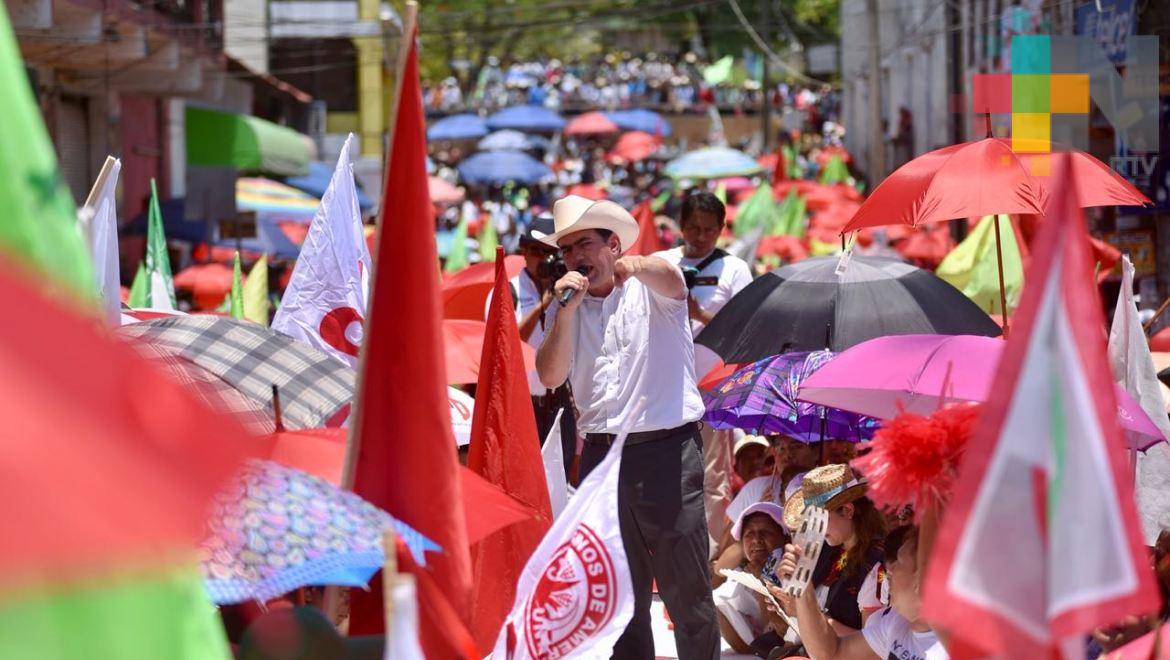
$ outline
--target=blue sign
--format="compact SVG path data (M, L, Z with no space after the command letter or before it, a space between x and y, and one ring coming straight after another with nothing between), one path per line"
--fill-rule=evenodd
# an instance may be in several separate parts
M1116 65L1124 65L1127 54L1127 39L1134 31L1136 14L1133 0L1100 0L1100 12L1097 8L1098 3L1091 1L1078 6L1075 11L1075 30L1077 35L1089 36L1099 43L1112 63Z

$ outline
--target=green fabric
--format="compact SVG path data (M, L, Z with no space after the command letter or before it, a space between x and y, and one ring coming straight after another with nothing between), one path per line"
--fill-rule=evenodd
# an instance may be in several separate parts
M720 182L715 189L714 194L722 203L727 204L727 195L726 186L724 182Z
M651 209L656 213L664 207L671 195L671 191L667 190L659 194L651 203Z
M443 270L447 272L456 272L465 268L468 264L467 240L468 234L468 227L466 217L462 217L453 234L447 257L445 261ZM490 223L490 217L484 221Z
M152 177L148 217L147 244L144 262L145 292L145 307L168 309L177 309L172 273L162 220L155 180ZM155 299L161 295L166 295L166 299Z
M936 275L956 287L988 313L1002 314L1000 299L1000 285L996 245L994 216L985 216L974 228L943 260L936 270ZM1001 214L999 223L1003 257L1004 276L1008 313L1017 306L1023 286L1023 268L1022 259L1010 218Z
M262 255L260 259L254 264L243 285L242 300L244 318L264 326L269 324L268 272L267 255Z
M849 171L840 155L834 154L828 160L820 175L820 183L824 184L847 183L850 178Z
M790 145L787 144L782 146L781 150L784 157L786 169L785 176L790 179L796 179L800 178L802 173L797 160L797 155L795 149Z
M0 223L0 247L5 253L0 262L10 256L37 271L51 287L64 287L84 300L97 303L97 289L91 257L79 230L74 201L60 174L54 149L42 120L5 7L0 7L0 95L4 100L4 118L0 125L0 204L4 216Z
M243 280L239 251L237 250L234 255L233 274L232 286L229 297L229 313L232 318L239 319L244 319Z
M482 262L494 262L496 258L496 249L498 245L498 236L493 223L492 219L489 215L483 224L477 238L479 245L479 252Z
M765 230L774 223L778 210L774 200L771 185L764 183L738 208L733 225L733 231L736 237L741 237L757 227L764 227Z
M188 105L186 109L186 146L188 165L233 167L243 172L270 174L280 176L295 176L307 174L311 153L310 143L307 137L291 129L255 117L200 108Z
M702 74L705 82L711 85L718 85L728 80L731 75L734 62L734 57L729 55L722 58L704 69Z
M143 308L147 306L146 282L147 282L144 264L140 261L139 265L132 283L129 293L127 303L132 308Z
M795 189L790 189L786 197L772 216L773 221L767 228L766 234L771 236L784 235L793 236L798 238L803 237L806 231L805 213L806 209L806 204L803 198L798 195Z
M181 660L229 660L231 656L221 623L214 607L208 602L198 571L194 566L151 573L76 584L61 583L35 592L5 593L0 603L0 658L15 660L123 660L131 658Z

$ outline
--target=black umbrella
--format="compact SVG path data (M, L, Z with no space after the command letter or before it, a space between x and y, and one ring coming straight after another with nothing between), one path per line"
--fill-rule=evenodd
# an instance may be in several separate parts
M762 275L733 297L696 338L696 342L712 349L728 363L745 363L792 351L830 350L841 351L866 340L882 336L906 334L970 334L996 337L1002 332L999 326L973 302L953 286L929 272L894 259L853 256L839 268L840 258L830 256L807 259Z

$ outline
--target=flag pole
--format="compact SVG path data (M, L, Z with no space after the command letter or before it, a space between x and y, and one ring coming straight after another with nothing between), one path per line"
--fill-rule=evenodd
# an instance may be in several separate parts
M418 4L412 0L406 3L403 19L403 36L395 65L395 84L393 102L389 108L387 124L387 144L384 158L383 177L384 182L391 163L398 110L401 100L404 72L410 49L414 42L417 23ZM367 342L363 341L359 350L359 359L356 369L356 381L347 441L346 455L341 484L344 489L352 490L360 444L361 418L359 411L365 387L365 371L368 349ZM376 282L377 256L383 236L385 213L386 191L383 190L380 210L375 226L375 237L368 297L372 304ZM364 336L371 336L371 318L367 311L365 323Z
M108 179L111 175L117 159L112 156L108 155L95 181L88 194L84 204L78 210L78 216L82 223L86 245L92 245L92 221L96 212L94 208Z
M1001 308L1003 316L1003 336L1006 340L1009 334L1008 308L1006 302L1006 295L1000 226L1000 214L994 214L995 232L995 238L997 262L1000 290L1000 296Z

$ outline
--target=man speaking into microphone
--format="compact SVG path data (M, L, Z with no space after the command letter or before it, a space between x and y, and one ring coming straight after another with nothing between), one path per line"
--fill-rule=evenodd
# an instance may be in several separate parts
M561 304L537 354L537 371L544 386L554 388L569 380L578 411L578 426L586 435L580 462L582 477L599 464L620 430L629 429L623 456L619 490L619 517L635 593L635 615L614 648L613 658L639 660L655 658L650 616L651 590L654 580L673 622L679 659L713 660L719 656L719 635L710 588L707 529L703 503L703 463L698 422L705 410L696 383L686 287L681 269L656 256L619 256L636 241L639 229L632 215L616 203L569 195L553 204L554 233L536 237L561 249L568 273L555 283L554 295Z

